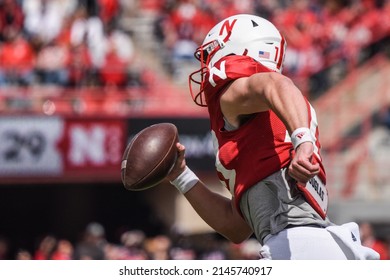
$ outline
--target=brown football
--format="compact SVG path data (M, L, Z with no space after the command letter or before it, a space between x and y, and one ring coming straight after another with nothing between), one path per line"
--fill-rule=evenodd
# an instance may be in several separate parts
M178 141L178 131L176 126L171 123L158 123L145 128L135 135L127 146L122 158L121 171L121 176L124 187L128 190L135 191L144 190L156 186L164 180L171 170L177 158L177 153L176 144Z

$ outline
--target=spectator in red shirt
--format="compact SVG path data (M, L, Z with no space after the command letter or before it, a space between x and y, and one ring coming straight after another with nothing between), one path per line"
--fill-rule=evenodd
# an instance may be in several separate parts
M89 50L85 42L80 44L72 46L70 50L69 64L68 69L68 86L73 87L85 86L89 84L94 83L95 78L90 55Z
M55 249L57 243L57 239L53 236L49 234L44 236L43 237L40 241L39 241L37 249L35 250L33 255L33 259L38 260L50 260Z
M105 24L109 23L114 20L119 11L119 5L118 0L98 0L99 8L99 15L103 23Z
M3 35L3 33L8 31L6 30L11 29L16 31L14 32L19 32L22 30L23 26L24 16L21 8L18 4L16 0L5 0L1 2L0 3L0 42L4 40Z
M69 55L70 57L68 46L63 44L61 44L56 41L52 41L52 42L43 46L39 51L37 55L36 64L37 75L39 76L40 82L44 84L64 86L68 85L68 73Z
M30 85L35 82L35 73L34 69L35 59L35 54L29 42L23 38L22 34L13 29L8 29L5 33L5 42L0 50L0 86L5 85Z
M105 54L103 65L99 68L99 72L102 84L105 86L110 86L123 87L127 85L128 72L132 68L132 64L134 59L134 45L132 40L130 36L123 31L116 27L113 22L106 26L104 42Z
M57 244L56 248L53 253L51 259L54 260L69 260L73 259L73 253L74 249L73 244L69 241L65 239L60 239Z
M99 71L102 84L105 86L114 86L123 87L126 83L127 63L119 57L115 50L110 50L107 54L105 58L105 62Z

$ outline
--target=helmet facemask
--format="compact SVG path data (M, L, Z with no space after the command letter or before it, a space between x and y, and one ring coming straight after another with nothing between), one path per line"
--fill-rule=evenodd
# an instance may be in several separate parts
M208 66L213 55L217 52L224 47L230 36L231 32L230 31L224 40L218 39L218 38L203 45L197 48L193 56L201 63L201 68L198 70L190 74L189 79L189 86L192 98L196 104L202 107L207 107L207 103L204 94L204 84L206 79L206 75L208 71ZM196 91L193 87L194 83L200 87Z
M198 105L202 107L207 107L207 103L205 98L204 91L205 76L206 76L208 70L207 66L203 66L203 67L196 71L190 74L189 79L189 86L191 95L194 102Z

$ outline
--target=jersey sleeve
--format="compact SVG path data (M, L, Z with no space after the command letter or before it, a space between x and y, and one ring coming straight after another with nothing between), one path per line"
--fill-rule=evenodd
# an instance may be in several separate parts
M208 71L206 75L206 80L205 87L206 98L210 96L210 98L219 92L222 92L223 88L235 80L244 77L248 77L256 73L269 72L273 71L248 56L239 56L235 55L225 57L220 60L212 67Z

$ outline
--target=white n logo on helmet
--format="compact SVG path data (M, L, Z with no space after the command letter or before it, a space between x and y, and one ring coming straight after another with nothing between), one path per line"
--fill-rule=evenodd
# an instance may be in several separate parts
M216 67L212 67L210 70L209 80L210 84L214 87L216 86L216 82L214 80L214 75L215 75L221 79L226 79L227 77L227 75L225 69L225 61L222 61L220 64L220 69L219 69Z

